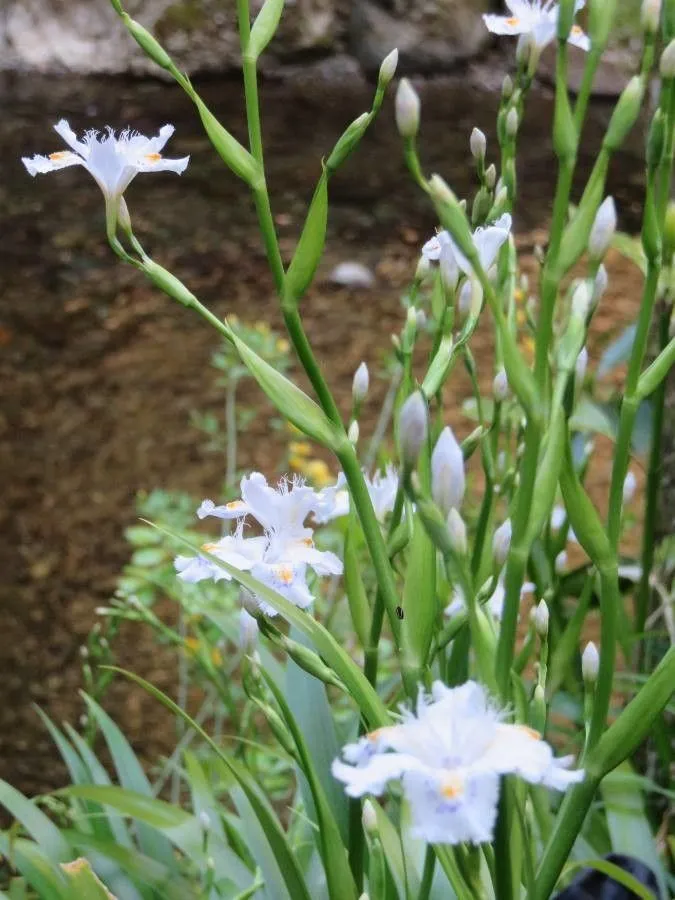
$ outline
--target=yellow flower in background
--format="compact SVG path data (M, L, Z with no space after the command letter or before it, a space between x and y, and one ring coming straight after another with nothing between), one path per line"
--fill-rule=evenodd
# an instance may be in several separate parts
M184 645L188 652L194 655L199 651L200 646L200 642L197 637L191 636L185 638Z
M303 471L307 461L304 457L295 455L291 455L288 462L289 466L293 471L301 473Z
M303 474L314 484L319 487L326 486L334 481L334 476L326 462L319 459L306 461Z
M220 651L217 647L213 647L211 651L211 660L213 664L217 667L222 666L223 662L222 655Z
M276 348L279 353L286 353L290 350L290 345L287 339L283 338L279 338L276 342Z
M306 441L291 441L289 444L289 454L293 456L302 457L309 457L312 452L312 447L310 443Z

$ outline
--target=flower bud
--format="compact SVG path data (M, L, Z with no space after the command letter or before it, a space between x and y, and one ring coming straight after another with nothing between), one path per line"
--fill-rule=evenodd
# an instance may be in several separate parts
M452 506L447 517L447 525L450 543L457 554L464 556L468 550L467 529L464 521L456 508Z
M615 107L605 136L604 143L606 149L614 151L622 145L625 138L639 116L642 106L645 88L645 83L640 76L633 76L621 95Z
M427 437L428 419L426 404L421 391L415 391L404 403L401 408L399 418L399 441L401 457L405 465L410 468L414 467L422 447Z
M541 599L538 605L535 607L533 615L533 621L534 627L539 637L543 639L547 636L549 624L549 612L548 607L545 601Z
M608 277L606 268L601 264L596 274L593 288L591 304L593 309L595 309L606 291L608 284Z
M348 430L348 439L352 445L356 446L358 442L359 436L359 425L357 420L353 420L350 424Z
M257 620L245 608L240 609L239 626L239 647L245 654L250 655L254 650L257 644L259 631Z
M629 470L624 480L622 491L622 500L624 505L629 504L633 499L636 492L637 482L635 474Z
M209 832L212 826L211 819L207 812L203 809L199 814L199 821L201 827L204 832Z
M557 575L562 575L566 572L568 563L568 553L564 550L557 554L554 563L554 569Z
M658 30L661 11L662 0L643 0L641 11L641 23L644 33L651 35L655 35Z
M368 393L369 385L369 373L368 368L365 362L361 362L356 371L353 378L352 389L352 396L354 404L360 404Z
M462 450L450 427L446 426L441 433L434 448L431 458L431 488L433 500L447 517L451 509L461 507L465 490L465 479L464 460Z
M502 84L502 98L505 100L509 100L513 93L513 82L511 77L507 74L504 78Z
M494 164L490 164L485 172L485 183L488 189L491 190L495 187L497 175L496 168Z
M585 280L579 283L574 290L572 297L571 310L572 317L578 318L586 320L591 309L592 303L592 293L588 282Z
M372 803L369 799L366 799L363 804L362 809L362 824L365 832L371 835L377 833L377 815L374 807Z
M517 135L519 123L518 113L515 107L511 107L506 118L506 132L508 136L512 138Z
M597 681L599 668L599 656L597 648L593 642L589 642L586 646L582 654L581 665L583 678L586 684L592 685Z
M507 186L503 185L496 190L495 201L495 206L498 210L502 208L506 203L508 199L508 191Z
M379 72L378 83L381 88L385 88L391 81L396 71L398 62L398 49L395 48L385 57L381 64Z
M577 358L575 366L575 378L577 385L583 384L587 368L588 360L588 350L583 346Z
M616 208L612 197L607 197L599 207L589 236L588 249L591 258L598 261L604 258L616 231L617 221Z
M493 385L492 387L494 400L497 402L503 402L508 397L509 387L507 375L505 369L502 367L493 379Z
M493 536L492 547L494 560L497 566L501 568L504 564L510 550L512 534L512 525L510 519L506 519L503 524L496 529Z
M534 46L534 44L531 33L525 32L519 36L516 48L516 59L518 66L524 69L528 67Z
M415 281L419 283L423 282L428 276L431 269L431 263L426 256L420 256L415 273Z
M407 78L403 78L399 83L395 100L395 115L397 127L400 135L405 138L414 138L419 129L420 115L420 101L418 95Z
M470 313L472 306L472 285L470 279L466 279L463 283L459 293L458 306L458 311L462 319L465 319Z
M675 40L673 38L662 53L659 67L662 78L667 79L672 79L675 75Z
M473 158L478 161L484 159L486 151L487 141L485 134L478 128L474 127L470 137L470 148Z
M449 293L454 293L456 288L460 273L458 265L452 247L446 244L442 247L440 257L439 264L440 276L444 290Z

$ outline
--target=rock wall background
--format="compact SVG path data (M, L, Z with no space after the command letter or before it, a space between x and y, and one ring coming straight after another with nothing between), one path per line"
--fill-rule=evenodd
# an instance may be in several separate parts
M279 32L270 46L264 62L269 71L286 63L347 52L366 68L374 68L395 45L400 48L403 63L417 71L441 71L476 53L488 38L479 16L491 5L490 0L287 0ZM125 31L108 0L5 0L0 11L0 69L87 74L158 73ZM181 66L191 72L226 71L237 66L236 0L127 0L126 9L158 37ZM261 0L251 0L254 14Z

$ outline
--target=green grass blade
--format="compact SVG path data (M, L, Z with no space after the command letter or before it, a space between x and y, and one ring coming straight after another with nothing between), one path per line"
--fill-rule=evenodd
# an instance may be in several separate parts
M126 788L137 793L152 796L152 787L138 759L121 730L99 704L85 693L81 692L90 713L98 725L104 737L109 750L121 785ZM165 837L150 829L141 822L138 825L138 839L141 850L147 855L162 862L170 868L175 867L175 860L169 843Z
M36 804L0 778L0 803L24 828L40 847L48 859L57 862L67 861L70 857L70 848L57 826L38 808Z
M225 766L230 775L237 781L247 801L250 805L265 834L267 840L282 873L285 888L283 896L288 892L292 900L311 900L301 872L281 826L270 804L250 774L234 760L228 757L211 737L183 710L160 690L139 676L116 667L105 667L122 675L138 684L192 728L210 747Z
M19 871L37 893L40 900L74 900L68 888L65 877L58 866L38 844L31 840L10 838L6 832L0 834L0 854L7 858L12 867Z
M596 858L572 863L565 868L563 874L566 876L582 868L593 868L605 874L615 881L622 885L629 891L641 900L658 900L653 893L632 875L620 867L604 859Z

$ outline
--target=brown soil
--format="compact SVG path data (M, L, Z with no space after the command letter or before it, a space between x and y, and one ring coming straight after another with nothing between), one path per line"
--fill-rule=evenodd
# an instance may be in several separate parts
M94 608L108 599L127 554L122 529L134 520L135 492L158 487L211 496L223 478L221 459L202 450L200 437L188 423L190 411L222 408L208 359L219 340L199 319L169 302L113 258L104 240L101 198L94 184L79 170L30 181L18 162L19 155L58 149L48 123L69 114L74 126L132 122L142 131L173 120L178 126L171 154L192 153L193 163L181 180L169 175L138 180L129 193L129 204L139 236L160 261L174 270L217 314L237 313L242 320L280 322L246 192L221 166L198 129L186 100L177 91L157 84L37 83L13 79L3 86L8 98L2 142L7 173L0 190L3 215L0 375L4 386L0 421L2 624L0 663L4 699L0 714L0 775L30 793L58 785L64 777L52 745L30 706L37 702L57 720L76 721L81 712L79 647L95 619ZM308 333L343 409L347 409L353 370L363 358L375 370L402 318L399 297L411 273L419 245L434 227L434 218L407 179L388 107L361 150L335 182L326 256L317 283L303 304ZM290 255L319 164L344 124L368 106L369 88L360 82L334 87L306 78L291 85L268 85L264 94L272 186L284 253ZM429 169L440 170L461 195L471 184L466 140L474 123L489 131L496 105L495 93L482 88L475 73L425 88L424 157ZM516 224L527 245L547 219L553 168L548 137L551 104L543 91L534 97L523 136L522 201ZM113 687L106 704L146 760L154 760L173 746L173 728L155 702L122 684ZM173 685L177 662L141 629L125 629L119 660L167 690ZM639 303L640 281L633 267L614 258L611 291L597 317L596 332L603 339L631 320ZM260 416L242 442L240 464L273 473L280 451ZM619 159L611 186L629 225L635 223L640 167L630 152ZM375 289L359 293L329 286L325 274L344 259L363 261L377 272ZM239 86L212 83L204 87L209 101L238 132ZM473 346L483 379L491 379L491 341L485 326ZM593 480L598 501L606 491L611 445L603 445ZM464 434L471 426L459 411L467 387L458 372L457 398L448 409L448 419ZM588 170L606 110L594 111L582 169ZM382 400L384 382L375 382L365 418L371 422ZM260 402L252 387L243 400Z

